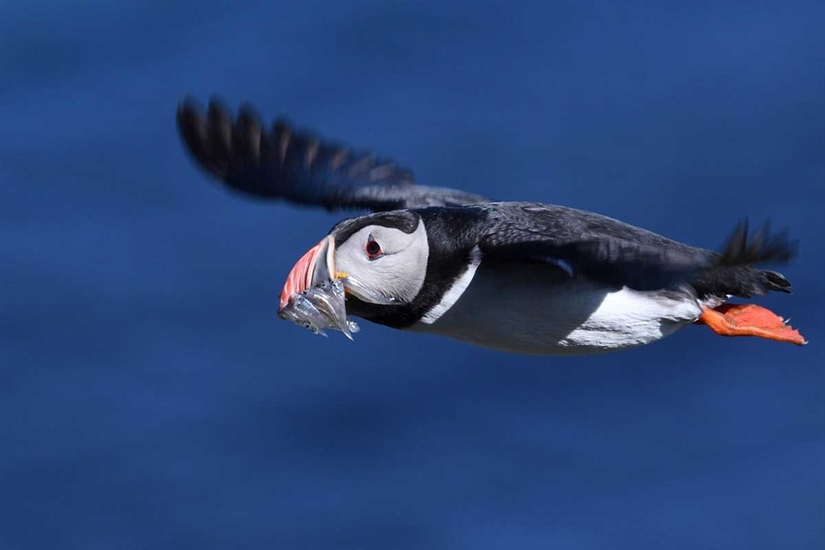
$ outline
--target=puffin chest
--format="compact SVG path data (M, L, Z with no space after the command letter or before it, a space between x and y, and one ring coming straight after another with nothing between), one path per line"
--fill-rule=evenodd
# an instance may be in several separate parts
M604 352L629 348L653 342L696 320L702 310L691 293L668 291L641 292L626 288L612 289L569 274L560 268L533 263L509 263L489 265L482 263L476 269L472 267L445 290L444 299L408 330L443 335L477 345L509 352L544 355Z

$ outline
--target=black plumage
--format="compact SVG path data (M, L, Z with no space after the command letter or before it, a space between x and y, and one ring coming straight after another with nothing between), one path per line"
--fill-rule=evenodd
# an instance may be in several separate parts
M457 190L419 185L409 170L368 153L353 151L295 130L281 119L267 132L250 107L242 107L234 122L220 103L211 100L205 116L192 100L183 100L177 112L178 128L188 149L204 168L233 189L264 199L279 199L331 209L358 209L376 212L409 209L425 219L432 255L445 263L431 267L446 272L430 275L449 279L459 276L470 250L477 244L486 262L538 262L559 267L572 276L585 277L609 287L643 290L669 289L689 284L699 299L724 299L730 295L746 297L771 291L789 292L790 284L780 273L758 270L750 266L762 263L786 263L795 255L796 245L783 233L772 234L765 227L749 236L746 223L738 226L720 253L693 247L602 215L560 206L531 203L491 202L482 196ZM403 327L438 299L436 291L425 287L416 311L387 308L379 314L400 319L395 324Z
M463 205L489 202L485 197L457 190L418 185L410 171L400 167L393 161L379 158L370 153L354 151L295 130L284 118L276 121L269 132L265 130L259 118L249 106L242 107L234 123L223 106L215 100L211 100L205 116L194 100L186 99L179 104L177 115L178 129L188 149L204 168L233 189L262 199L284 199L303 205L322 206L330 210L354 209L380 211L431 206Z

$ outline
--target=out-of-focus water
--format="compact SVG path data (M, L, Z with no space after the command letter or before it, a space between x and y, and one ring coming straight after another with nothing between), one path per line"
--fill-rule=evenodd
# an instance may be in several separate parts
M816 549L825 546L825 276L825 3L813 2L439 4L12 2L0 2L0 548L11 549L243 548L636 549L750 548ZM277 294L292 263L339 219L339 215L237 198L208 181L183 152L173 124L177 101L186 92L254 102L266 118L287 114L297 125L398 159L426 183L458 187L500 198L545 201L595 210L700 246L717 247L741 216L787 226L800 240L801 258L782 270L795 284L794 296L770 296L760 302L791 318L812 343L804 349L753 339L725 339L694 326L653 346L618 354L583 358L518 357L365 324L353 344L337 333L326 341L276 318Z

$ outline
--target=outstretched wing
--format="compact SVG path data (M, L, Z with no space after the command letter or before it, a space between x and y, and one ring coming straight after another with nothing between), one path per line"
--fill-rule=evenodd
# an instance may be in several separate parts
M683 283L693 284L701 294L727 294L746 295L772 290L785 290L789 285L777 274L750 269L750 265L770 262L787 263L796 253L796 243L788 240L786 233L771 234L766 225L748 238L747 224L739 224L720 253L690 246L604 216L559 206L518 203L495 203L480 208L487 210L491 229L479 244L485 259L537 261L558 266L572 276L581 275L595 281L617 287L626 286L639 290L665 289ZM715 276L722 270L727 270L727 276L722 278Z
M490 202L485 197L457 190L424 186L416 183L411 172L386 159L377 158L372 154L354 152L296 130L283 120L278 120L268 132L249 106L242 106L235 121L217 101L211 100L205 115L192 99L185 99L179 105L177 115L178 129L188 150L206 170L221 180L232 189L265 199L283 199L303 205L322 206L329 210L358 209L381 211L431 206L455 206Z

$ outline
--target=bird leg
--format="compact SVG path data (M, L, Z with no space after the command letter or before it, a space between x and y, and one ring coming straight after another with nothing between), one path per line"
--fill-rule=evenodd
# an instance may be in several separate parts
M704 308L696 322L698 324L705 324L714 332L722 336L753 336L783 342L804 345L808 343L801 334L786 323L783 319L767 309L754 304L723 304L715 308Z

